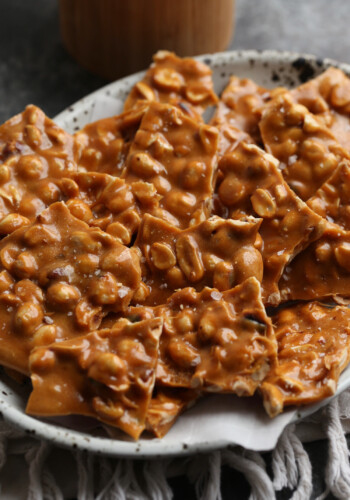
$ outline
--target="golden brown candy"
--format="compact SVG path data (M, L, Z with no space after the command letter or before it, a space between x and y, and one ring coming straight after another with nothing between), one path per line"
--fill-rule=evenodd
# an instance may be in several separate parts
M175 107L166 104L152 103L143 118L130 150L123 176L128 184L138 181L143 181L153 184L159 197L159 208L153 209L150 213L182 228L198 223L208 217L210 212L210 201L213 190L214 169L216 165L218 142L218 131L213 127L203 124L199 124L185 115Z
M125 161L132 141L144 114L147 109L147 105L139 106L137 110L132 110L113 117L102 119L87 125L80 131L75 134L75 138L76 142L79 146L80 154L79 164L80 170L105 173L116 176L120 176L125 165Z
M66 204L73 215L91 226L98 227L110 234L123 244L128 245L139 227L141 215L145 212L151 211L158 207L159 196L152 184L140 181L128 184L122 179L105 174L92 172L73 174L70 184L62 182L61 189L65 196ZM72 184L75 184L75 189L72 189Z
M145 426L146 416L155 381L155 370L158 354L158 346L162 323L159 318L133 324L121 319L113 328L96 331L82 337L35 349L30 356L30 365L33 388L26 409L27 413L40 416L78 414L92 416L109 425L118 427L135 439L139 437Z
M261 220L249 217L244 220L225 220L218 217L212 217L198 225L182 231L161 220L145 214L135 244L142 254L144 262L142 272L144 284L148 287L148 296L143 300L136 300L136 302L153 305L163 303L172 292L186 286L193 286L200 290L205 286L216 287L222 290L227 290L251 276L256 277L261 282L263 269L261 254L254 246Z
M98 328L102 318L109 311L120 311L125 310L140 282L140 270L138 258L134 251L116 242L113 237L97 228L91 228L71 215L69 211L63 203L55 203L43 212L31 225L19 229L3 240L0 245L0 363L24 373L28 373L28 357L32 348L49 344L55 341L73 337Z
M339 164L339 165L332 175L316 192L307 202L308 205L312 210L326 219L331 223L337 224L346 230L350 230L350 165L349 161L345 160Z
M276 349L272 325L266 314L261 299L259 282L254 278L249 278L245 282L230 290L221 293L215 289L205 288L199 293L192 288L186 288L177 292L170 297L166 305L154 309L152 313L163 318L163 333L160 340L160 356L157 368L157 382L167 386L200 389L211 392L232 392L241 396L252 395L274 362L276 355Z
M260 124L260 129L265 148L281 162L280 168L287 183L304 201L310 198L317 190L332 174L342 159L349 157L349 153L341 147L329 128L316 116L309 112L306 107L295 103L292 96L286 91L280 92L265 106Z
M240 130L234 126L230 125L226 123L222 123L215 125L218 129L219 133L219 141L218 154L219 158L230 152L234 151L239 143L243 142L248 143L254 143L253 139L245 132Z
M261 118L262 109L265 103L270 97L269 90L259 86L249 79L241 79L235 76L232 76L229 83L222 93L215 113L211 121L213 125L219 126L222 124L228 124L246 133L251 136L253 140L257 143L261 142L260 134L258 125Z
M278 282L286 265L300 250L304 248L312 241L320 237L325 227L325 222L311 210L293 193L284 180L278 168L278 161L255 145L242 142L236 146L234 151L223 157L219 164L219 172L216 190L217 194L216 207L219 213L225 217L238 219L250 215L263 218L259 231L262 241L261 252L264 264L264 272L262 284L264 302L268 304L277 305L280 301L278 286ZM247 255L242 262L251 260Z
M308 108L308 110L322 120L325 125L330 129L339 143L348 150L350 149L350 79L339 69L331 67L317 77L292 90L291 94L296 101Z
M350 232L342 230L339 226L334 225L330 225L321 238L313 243L296 257L286 268L279 284L283 300L312 300L335 295L346 296L350 296Z
M200 62L190 58L181 59L173 53L164 50L156 53L153 58L154 62L147 71L143 79L134 86L125 102L124 109L127 110L134 108L145 102L149 103L154 101L178 105L185 113L191 116L197 116L202 114L207 107L217 102L217 97L213 89L213 84L211 76L212 73L209 67Z
M349 362L350 356L350 309L346 307L333 307L315 302L301 304L281 310L273 319L278 347L278 362L271 370L261 386L261 390L264 400L264 405L271 418L281 412L285 406L294 405L302 405L316 402L333 395L341 372Z
M185 288L173 294L168 300L166 304L155 307L130 307L126 317L135 322L160 316L163 320L163 331L160 341L160 356L157 368L157 383L164 386L202 390L212 392L233 392L241 396L252 395L275 361L276 351L274 332L261 300L260 285L256 278L252 277L232 289L222 292L216 289L206 287L200 292L196 292L194 288Z
M146 420L146 429L154 434L156 437L161 438L166 434L173 425L180 414L186 409L192 406L199 396L198 391L185 389L181 389L170 387L166 387L156 386L156 394L153 395L148 409Z
M62 199L62 194L59 186L62 178L69 177L77 170L78 147L73 137L60 128L53 122L37 107L30 105L20 114L10 119L0 127L0 236L9 234L20 227L26 225L48 206Z

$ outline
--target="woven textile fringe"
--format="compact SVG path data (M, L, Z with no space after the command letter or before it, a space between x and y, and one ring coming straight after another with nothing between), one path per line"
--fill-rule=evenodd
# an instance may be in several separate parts
M324 472L325 484L325 492L316 500L323 500L331 492L335 498L346 500L350 499L350 474L349 453L344 431L350 429L350 391L346 391L339 398L335 399L325 408L301 424L291 424L285 429L272 453L271 468L271 476L268 474L263 456L259 453L236 447L203 455L160 460L139 461L123 460L101 457L82 451L65 452L71 458L77 472L70 471L76 479L70 482L75 486L75 491L62 491L68 486L61 483L55 468L55 460L50 460L50 456L56 457L57 449L53 444L35 440L5 422L0 422L0 472L11 456L24 457L27 464L28 477L27 500L63 500L68 497L75 497L79 500L170 500L173 495L167 479L182 474L187 475L194 487L198 500L222 500L220 485L222 465L228 466L240 472L245 476L251 487L250 500L263 500L276 498L276 491L286 488L292 490L290 500L308 500L312 493L312 470L309 458L300 438L303 434L301 426L309 426L308 435L313 426L317 429L315 436L320 437L320 428L328 441L328 456L326 468ZM1 488L0 498L3 492Z
M349 453L346 440L343 431L340 418L339 419L340 411L338 399L335 399L326 407L325 412L326 418L324 422L324 429L329 441L329 458L326 468L325 481L327 488L325 492L316 500L324 500L330 491L336 498L344 500L350 499L350 476Z

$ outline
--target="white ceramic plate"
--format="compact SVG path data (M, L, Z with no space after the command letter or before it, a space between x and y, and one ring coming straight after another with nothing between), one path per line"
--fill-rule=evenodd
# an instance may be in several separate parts
M29 384L20 387L2 373L0 377L0 410L4 418L29 433L54 442L61 446L78 448L112 456L139 458L144 457L159 457L208 451L238 444L258 450L270 449L274 447L279 435L289 421L303 418L326 404L328 400L316 405L306 407L299 411L289 410L283 415L271 421L263 412L261 402L254 398L239 398L227 396L210 396L185 413L163 439L142 439L136 443L129 440L95 436L90 431L91 420L81 419L80 432L60 425L56 421L40 420L26 415L24 411L29 390ZM268 87L282 86L293 87L317 75L330 66L338 66L350 75L350 65L341 64L331 60L319 60L313 56L271 51L258 52L254 51L240 51L201 56L199 59L207 63L212 68L216 93L220 93L226 85L231 74L251 78L259 84ZM58 115L54 120L69 132L75 132L94 119L102 116L96 116L95 103L105 100L102 114L109 117L109 103L116 99L123 101L136 81L140 79L143 73L139 73L110 84L82 99ZM350 386L350 367L341 376L337 394ZM69 426L76 425L76 419L61 420ZM232 434L227 427L227 418L232 424ZM267 435L262 440L261 435Z

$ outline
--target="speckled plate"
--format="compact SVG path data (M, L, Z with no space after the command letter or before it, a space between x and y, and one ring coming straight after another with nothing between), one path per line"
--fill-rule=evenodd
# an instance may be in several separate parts
M136 443L121 437L112 439L102 435L90 419L74 419L39 420L25 414L25 407L30 388L29 383L20 386L2 372L0 376L0 410L4 418L30 434L56 443L61 446L82 449L112 456L137 458L146 457L156 458L160 457L201 452L224 448L237 444L256 450L265 450L272 449L284 427L291 421L303 418L317 410L330 400L326 400L316 405L306 407L298 411L292 409L272 420L265 415L259 398L239 398L227 396L212 395L204 399L181 417L168 434L162 440L143 438ZM332 60L321 60L311 56L292 53L269 51L237 51L202 56L198 58L208 64L212 68L216 93L220 93L228 82L230 75L234 74L240 77L247 77L268 88L281 85L291 87L298 85L319 74L330 66L337 66L350 75L350 65L342 64ZM77 131L96 117L94 110L97 102L104 99L124 101L132 86L143 76L142 72L111 83L74 104L54 118L57 123L69 132ZM337 394L350 386L350 367L341 376ZM109 115L108 106L104 106L106 110L105 116Z

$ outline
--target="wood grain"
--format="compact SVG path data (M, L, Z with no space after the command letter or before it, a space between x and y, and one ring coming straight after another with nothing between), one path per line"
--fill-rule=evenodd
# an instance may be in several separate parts
M233 34L234 12L234 0L59 0L61 31L64 44L71 55L83 66L93 72L110 79L114 79L145 68L150 64L153 53L160 49L174 50L180 56L190 56L202 53L213 52L226 49Z

